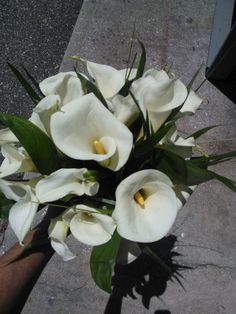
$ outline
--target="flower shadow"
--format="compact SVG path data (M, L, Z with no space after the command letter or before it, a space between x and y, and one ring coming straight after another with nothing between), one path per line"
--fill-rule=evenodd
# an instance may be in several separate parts
M114 275L112 279L112 283L113 289L109 299L104 314L120 314L124 297L130 297L133 299L137 299L135 293L141 296L143 306L147 309L149 309L151 299L154 297L160 297L165 292L168 280L177 280L180 285L184 288L181 282L181 276L180 271L188 267L178 265L174 260L174 257L181 255L173 250L178 237L171 235L157 242L143 245L141 245L143 253L132 263L125 265L115 264ZM155 310L155 314L166 314L171 313L169 310Z

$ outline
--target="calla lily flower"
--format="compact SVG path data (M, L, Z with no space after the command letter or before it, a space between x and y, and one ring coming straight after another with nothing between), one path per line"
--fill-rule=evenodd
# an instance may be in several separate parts
M121 95L115 95L108 103L109 108L117 119L126 125L129 126L137 119L139 115L139 111L137 106L134 101L130 95L124 97Z
M101 214L100 212L91 207L85 205L79 204L75 208L71 208L63 214L63 218L64 222L68 224L71 232L76 239L85 244L94 246L99 245L105 243L110 240L113 233L115 229L115 224L112 218L106 215Z
M42 179L37 183L36 188L36 193L37 197L42 203L54 201L64 197L69 194L74 194L80 196L84 194L90 195L94 195L97 193L99 186L98 182L90 182L83 176L89 171L85 168L77 169L66 168L64 169L60 169L54 172L48 176Z
M84 94L80 80L77 76L75 72L61 72L57 74L42 81L39 85L39 86L41 90L45 96L53 95L57 95L60 97L62 105L64 105L71 101L80 97Z
M151 121L154 131L158 130L159 128L167 118L170 114L173 109L183 104L187 96L187 90L185 86L181 81L176 79L172 75L171 77L163 70L159 71L154 69L151 69L144 73L143 77L133 82L131 90L137 100L144 115L146 116L146 111L148 111L150 121Z
M200 106L203 100L203 99L196 94L193 90L190 90L190 91L187 98L184 103L183 107L181 108L180 112L188 112L195 113L196 111Z
M0 145L4 144L15 143L19 143L19 141L15 135L11 132L9 128L4 128L6 129L0 129Z
M36 171L36 168L32 160L22 146L18 148L13 145L8 144L4 144L1 148L1 152L4 157L5 157L0 167L0 178L11 175L11 174L23 172L29 172Z
M51 132L52 138L57 147L66 155L72 158L82 160L94 160L98 162L112 170L117 171L125 164L129 157L132 148L133 140L132 134L126 126L122 123L108 110L102 104L92 93L90 93L64 106L63 107L63 112L57 112L52 115L51 120Z
M168 233L174 222L178 211L176 194L173 190L173 185L170 179L163 173L159 171L150 169L137 172L131 175L122 181L117 188L116 193L116 205L112 216L117 226L117 230L120 235L126 239L138 242L153 242L161 239Z
M61 105L61 100L59 96L57 95L49 95L42 99L37 105L34 109L32 114L29 120L37 126L43 131L50 136L51 132L50 131L50 122L52 114L60 110L62 103Z
M89 74L95 81L104 98L107 99L112 97L117 94L124 85L125 83L126 75L130 70L129 80L133 79L137 73L137 69L131 69L133 70L126 69L118 70L110 66L87 61L83 60L86 62L87 68Z
M68 261L75 258L76 256L70 250L65 242L68 232L69 226L62 220L62 216L60 216L52 219L48 230L48 234L51 241L51 245L56 252L62 257L64 261Z
M38 207L38 200L35 195L33 191L35 183L35 181L27 182L27 184L16 182L12 182L0 179L0 189L5 196L7 198L15 201L16 203L11 207L9 215L9 223L14 232L19 240L21 245L23 245L23 241L30 228L37 211Z

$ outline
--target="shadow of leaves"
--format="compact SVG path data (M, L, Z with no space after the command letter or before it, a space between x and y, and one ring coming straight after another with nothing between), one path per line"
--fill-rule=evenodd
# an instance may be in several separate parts
M180 271L189 267L178 265L174 260L175 257L181 255L173 250L177 239L173 234L154 243L139 244L142 249L142 253L136 260L129 264L125 265L115 264L114 275L112 279L112 283L113 289L109 299L104 314L121 314L123 297L130 297L133 299L137 299L136 294L140 295L142 299L142 303L145 308L149 309L151 299L154 297L159 297L165 292L168 280L175 280L185 289L181 281L182 275ZM155 311L155 314L167 314L172 312L162 309Z

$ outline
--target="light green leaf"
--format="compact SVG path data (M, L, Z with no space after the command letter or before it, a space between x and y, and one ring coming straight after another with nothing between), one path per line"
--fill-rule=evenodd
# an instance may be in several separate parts
M11 130L28 153L38 170L43 174L49 174L60 168L59 167L59 160L56 147L49 137L41 130L38 127L28 120L22 117L4 113L0 113L0 121L7 127Z
M90 259L90 268L92 276L96 284L103 290L109 293L111 292L112 276L113 269L120 244L121 236L115 231L110 241L104 244L99 246L95 246L92 251Z

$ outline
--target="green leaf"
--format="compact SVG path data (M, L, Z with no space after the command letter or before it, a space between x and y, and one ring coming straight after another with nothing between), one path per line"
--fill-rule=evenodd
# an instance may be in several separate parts
M7 219L9 215L9 212L11 208L14 204L15 202L6 198L4 194L1 191L0 194L0 219Z
M198 138L210 130L216 127L218 127L221 125L214 125L212 126L206 127L199 130L188 136L187 138L194 137L194 139L197 139Z
M92 276L96 284L103 290L109 293L111 292L112 277L112 273L119 247L121 238L117 232L115 231L110 241L106 243L99 246L95 246L92 251L90 259L90 268Z
M210 171L214 176L214 178L221 182L229 188L234 192L236 192L236 182L235 182L232 180L226 177L220 175L214 172Z
M192 156L192 147L190 146L185 146L170 144L164 144L162 145L158 145L157 148L164 149L164 150L172 152L183 158L187 158Z
M0 113L0 121L11 130L28 153L38 170L43 174L49 174L58 169L59 169L59 159L57 154L57 150L54 144L48 136L34 124L28 120L22 117L4 113Z
M134 149L134 155L137 157L142 155L152 150L155 146L155 145L159 143L162 139L170 130L175 124L174 120L173 122L168 123L164 126L159 129L147 139L141 142L141 143L139 142Z
M203 65L202 63L200 66L194 74L192 78L188 84L187 87L188 93L189 93L192 87L194 82L199 74L200 71Z
M223 161L229 160L230 159L236 157L236 151L233 151L225 153L216 155L216 154L208 156L209 157L204 156L198 157L193 157L191 160L192 163L198 166L202 167L206 167L214 164L214 165Z
M146 52L145 48L143 44L139 39L138 42L141 48L142 52L141 51L141 56L140 58L138 67L135 79L137 80L138 78L142 77L144 71L146 60Z
M170 177L172 181L179 184L179 183L184 184L186 185L187 177L188 175L186 162L183 158L176 154L170 151L166 151L164 147L162 153L162 157L160 160L157 165L157 169L163 172L168 176Z
M12 71L15 75L17 79L18 79L22 86L26 91L34 103L37 104L41 99L38 95L25 78L13 65L8 62L7 63L8 65Z
M24 70L27 76L30 80L38 92L41 97L45 97L45 96L42 92L39 86L39 84L33 76L32 76L24 65L22 65L22 67Z
M87 79L82 75L75 69L74 69L77 75L81 82L83 89L89 92L92 92L103 104L107 109L108 107L106 101L103 96L102 94L96 86L92 82Z

